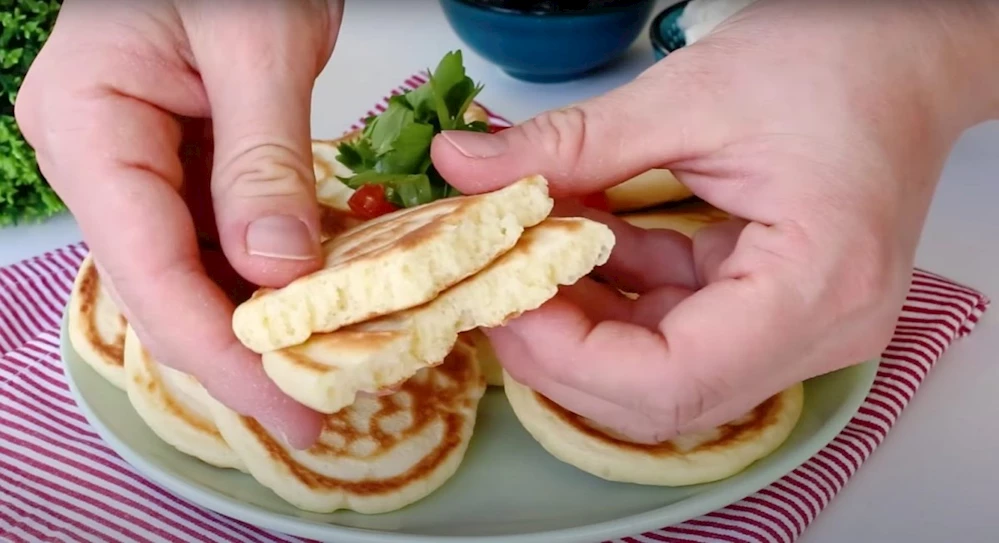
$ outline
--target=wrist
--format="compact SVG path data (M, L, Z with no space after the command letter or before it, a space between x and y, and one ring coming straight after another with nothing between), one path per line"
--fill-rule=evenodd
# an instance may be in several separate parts
M935 95L934 99L942 119L953 124L951 128L959 132L983 121L999 118L999 72L995 63L996 53L999 49L999 2L991 0L950 0L946 2L921 2L923 23L922 30L928 41L924 46L912 52L913 56L925 58L917 71L919 78Z
M869 108L894 108L903 103L902 109L921 118L922 128L935 130L943 137L955 137L968 127L991 118L999 118L999 76L994 59L999 47L999 0L918 0L910 2L857 2L853 0L837 0L826 2L801 2L797 0L760 0L746 12L746 18L756 20L757 31L750 40L777 41L779 47L792 50L799 58L791 62L806 70L818 66L832 79L843 83L852 100ZM883 112L898 121L901 112Z

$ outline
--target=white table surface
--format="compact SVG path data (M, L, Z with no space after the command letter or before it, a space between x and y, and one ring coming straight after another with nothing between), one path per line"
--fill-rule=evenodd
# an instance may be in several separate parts
M949 540L979 542L999 540L999 517L995 512L995 492L999 487L999 397L999 363L993 359L999 350L999 325L989 312L972 335L952 348L932 373L885 441L800 540L805 543L838 543L848 541L936 542ZM335 136L365 112L379 96L418 69L432 67L445 52L462 47L434 0L412 0L389 2L348 2L343 28L333 59L320 77L314 94L313 131L317 137ZM999 123L989 123L970 130L952 151L919 247L917 264L999 297ZM628 81L652 62L652 52L644 34L620 65L581 81L552 85L525 84L508 77L466 49L466 65L472 77L486 84L480 100L516 122L536 113L593 96ZM38 225L0 229L0 266L80 239L79 229L69 215Z

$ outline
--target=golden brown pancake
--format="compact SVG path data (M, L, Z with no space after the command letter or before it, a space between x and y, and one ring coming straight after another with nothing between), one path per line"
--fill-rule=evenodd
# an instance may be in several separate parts
M125 342L125 367L126 390L130 402L140 417L159 438L180 451L217 467L234 468L245 471L242 462L225 441L215 425L209 407L210 396L194 377L157 363L142 346L134 332L129 325Z
M106 289L101 283L93 258L88 254L82 262L72 288L68 308L68 331L71 344L80 357L100 375L115 386L121 389L125 387L123 363L125 335L127 323Z
M540 445L558 459L592 475L611 481L660 486L682 486L712 482L732 476L776 450L788 437L797 423L803 407L804 387L799 383L768 399L746 414L726 424L705 431L683 435L659 444L649 445L627 441L568 411L504 374L504 389L517 418Z
M335 414L327 415L323 432L318 443L306 451L294 450L254 421L213 402L212 409L220 431L258 481L298 508L315 512L329 512L344 509L370 514L396 510L425 497L444 484L458 469L472 435L479 401L486 388L471 346L460 340L442 363L421 371L401 385L396 393L380 396L360 395L355 403Z

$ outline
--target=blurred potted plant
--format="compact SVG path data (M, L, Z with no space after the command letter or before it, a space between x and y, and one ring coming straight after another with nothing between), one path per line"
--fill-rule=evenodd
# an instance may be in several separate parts
M0 0L0 86L0 226L8 226L21 223L42 221L65 210L65 206L45 180L38 168L34 152L24 139L14 119L14 103L25 74L46 41L55 22L61 4L60 0Z

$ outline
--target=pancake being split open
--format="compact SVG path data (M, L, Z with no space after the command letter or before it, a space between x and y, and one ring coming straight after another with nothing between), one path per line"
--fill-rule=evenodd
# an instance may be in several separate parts
M67 310L67 321L69 339L74 349L86 363L105 379L123 391L125 387L124 367L124 347L127 322L108 292L101 282L93 258L88 254L82 262L73 285Z
M212 410L221 433L238 453L256 480L296 507L308 511L324 513L346 508L367 515L400 509L425 497L443 485L457 470L463 459L474 430L478 406L486 387L470 344L462 339L440 365L421 370L390 395L361 395L352 405L328 417L318 444L305 451L291 449L252 419L242 416L216 402L212 402Z
M317 332L331 332L341 327L424 304L449 287L474 274L514 246L526 227L535 225L547 217L553 206L545 178L532 176L493 192L470 196L452 197L405 209L367 221L324 243L325 265L323 269L294 281L280 289L261 289L250 299L238 306L233 316L233 330L241 342L255 352L262 353L299 344Z
M504 390L515 415L524 427L540 445L557 459L590 474L610 481L657 486L683 486L713 482L732 476L775 451L788 437L799 420L803 408L804 386L799 383L768 399L745 415L717 428L681 436L657 445L638 444L620 439L605 432L584 418L569 412L546 398L514 380L507 373L504 377Z
M324 334L316 334L303 344L262 354L265 373L289 396L320 412L333 413L351 404L359 392L375 392L401 383L422 369L439 361L449 352L460 334L481 327L496 327L524 312L537 308L556 295L559 286L572 284L606 261L614 244L614 235L606 225L581 218L550 218L525 231L515 246L478 273L445 291L427 304Z

